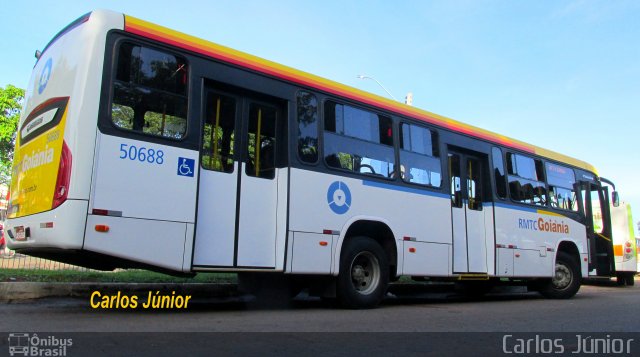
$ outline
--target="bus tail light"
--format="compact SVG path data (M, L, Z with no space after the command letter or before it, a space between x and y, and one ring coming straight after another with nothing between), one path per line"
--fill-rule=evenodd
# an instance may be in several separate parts
M54 194L53 200L52 209L59 206L66 201L68 195L71 171L72 160L72 156L69 148L64 140L63 142L62 151L60 161Z

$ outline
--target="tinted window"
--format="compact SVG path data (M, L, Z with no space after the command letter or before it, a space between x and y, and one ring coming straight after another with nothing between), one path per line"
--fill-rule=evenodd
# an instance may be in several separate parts
M235 130L236 108L236 99L214 93L207 94L206 110L206 114L203 133L202 144L201 166L205 169L231 173L234 169L234 152Z
M146 134L176 139L184 138L187 128L187 67L185 59L159 50L128 43L121 43L119 47L113 91L113 101L111 109L112 121L118 128L141 132Z
M496 193L499 198L506 198L506 193L507 191L504 164L503 161L502 152L500 148L494 147L492 149L492 159L494 171L494 175L496 186Z
M403 181L413 183L438 187L442 185L441 162L437 157L438 152L436 143L437 139L436 133L426 128L417 125L402 123L400 128L401 132L400 155L400 176Z
M542 161L521 154L507 153L507 166L510 196L512 200L520 202L542 206L547 205L547 192L546 185L544 181L544 173Z
M449 169L451 194L452 206L459 208L463 207L462 183L461 170L461 159L459 155L450 153L448 156L448 165Z
M546 162L547 180L549 187L549 191L550 203L552 207L567 210L578 211L578 206L575 188L575 174L573 170L567 167Z
M268 179L273 179L275 175L276 149L276 136L277 110L272 107L255 103L251 103L249 107L249 124L246 151L247 149L246 175Z
M324 147L325 161L328 166L339 169L388 178L395 176L395 160L394 156L392 122L390 118L357 108L332 102L325 102L325 120Z
M304 91L298 93L297 100L298 141L298 154L301 160L310 163L315 163L318 159L318 103L315 95Z

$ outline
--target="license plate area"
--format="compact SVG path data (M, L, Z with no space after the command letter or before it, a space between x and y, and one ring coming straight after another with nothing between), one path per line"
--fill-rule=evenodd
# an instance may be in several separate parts
M16 236L15 240L18 241L26 241L26 231L24 226L16 226L15 228Z

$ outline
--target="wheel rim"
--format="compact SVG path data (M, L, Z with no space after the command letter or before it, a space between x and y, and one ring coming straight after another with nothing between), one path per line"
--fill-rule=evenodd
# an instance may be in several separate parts
M571 283L573 278L571 270L566 265L562 264L555 264L555 274L552 283L554 288L560 290L567 288Z
M378 287L380 278L380 269L378 259L371 252L361 252L355 256L351 263L350 268L351 281L355 291L361 294L366 295L370 294Z

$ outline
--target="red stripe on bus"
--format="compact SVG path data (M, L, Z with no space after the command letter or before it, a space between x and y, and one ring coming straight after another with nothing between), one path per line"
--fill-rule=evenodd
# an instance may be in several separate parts
M324 85L316 81L299 76L294 73L273 69L265 65L253 62L241 57L232 56L201 46L182 41L178 38L146 27L128 23L125 27L125 31L129 32L164 43L220 60L241 67L246 68L281 79L317 89L328 93L347 98L399 114L413 118L457 132L531 153L536 152L533 148L514 142L495 134L486 134L467 127L463 124L449 123L445 121L428 116L423 113L417 113L410 109L381 102L358 94L353 92Z

